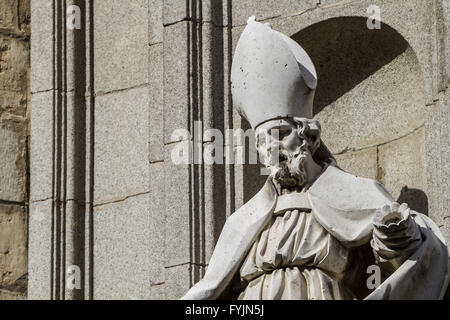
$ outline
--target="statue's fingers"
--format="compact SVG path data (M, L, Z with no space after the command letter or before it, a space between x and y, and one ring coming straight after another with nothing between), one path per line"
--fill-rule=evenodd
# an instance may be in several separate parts
M381 213L382 211L383 215L386 215L390 213L391 211L391 206L389 205L385 205L381 208Z
M399 208L399 211L402 212L406 211L408 208L409 210L409 208L408 204L404 203L402 203Z
M391 205L391 211L394 212L399 212L400 205L396 202L393 202Z

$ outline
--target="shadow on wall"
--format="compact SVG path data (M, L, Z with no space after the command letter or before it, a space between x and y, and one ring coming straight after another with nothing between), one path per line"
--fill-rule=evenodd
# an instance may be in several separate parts
M354 87L400 55L408 49L408 44L400 34L386 24L381 24L381 29L375 30L368 29L366 23L367 19L359 17L344 17L330 19L310 26L292 36L305 50L310 56L316 68L319 80L314 103L314 114L319 113L325 107L336 100Z
M428 216L428 198L424 191L417 189L409 188L405 185L402 189L400 194L397 200L398 203L407 203L412 210L416 211Z

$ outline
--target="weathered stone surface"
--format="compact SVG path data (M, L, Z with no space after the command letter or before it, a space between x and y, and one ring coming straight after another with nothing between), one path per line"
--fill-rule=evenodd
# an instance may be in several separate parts
M25 201L26 185L26 143L24 121L18 121L18 124L10 120L6 119L0 119L0 139L1 143L0 154L0 160L1 164L0 169L0 199L3 200L21 202ZM12 126L16 128L10 128Z
M17 6L18 6L17 0L5 0L0 3L0 29L14 30L17 28L18 24Z
M420 64L424 84L425 102L429 103L433 101L436 90L438 83L434 80L433 69L433 55L430 50L435 39L433 28L435 28L434 5L432 2L422 1L417 0L413 1L404 0L400 1L391 1L387 3L380 2L382 21L386 23L395 29L406 39L413 50ZM402 19L397 18L402 16Z
M161 285L156 285L151 287L150 290L150 299L153 300L167 300L166 295L166 294L168 291L167 285L165 284L159 284Z
M31 36L31 51L30 58L32 67L30 85L32 93L53 89L53 73L54 69L53 60L53 43L54 39L53 22L53 3L46 0L33 0L31 3L31 10L33 18L31 22L31 30L37 30L33 32Z
M429 215L437 224L442 225L444 217L448 214L448 210L445 199L447 195L445 188L448 185L446 177L446 167L449 159L445 159L449 149L445 144L449 140L445 136L445 120L448 120L445 113L448 111L448 105L442 96L443 101L439 101L431 105L426 107L427 115L424 128L425 139L424 144L424 165L426 172L425 178L426 180L424 191L426 192L429 202Z
M0 141L2 141L2 146L0 150L0 199L5 200L21 202L25 200L26 178L26 158L27 114L28 98L27 91L29 67L28 57L29 53L28 43L26 41L2 34L0 29Z
M26 91L28 83L27 80L29 68L29 45L27 42L5 36L0 33L0 91L19 91L21 92Z
M164 28L164 43L163 50L164 56L163 60L164 68L164 125L164 143L168 143L172 142L171 135L175 129L184 128L188 130L190 101L189 92L189 64L186 62L191 58L188 54L188 42L187 38L189 22L181 22L176 24L168 26Z
M150 135L149 138L149 161L152 162L163 160L163 148L164 144L163 139L164 130L163 123L163 109L164 103L163 99L164 95L163 80L163 45L161 44L151 45L149 49L149 75L150 81L149 88L150 104L149 121L152 125L149 126Z
M440 227L440 231L442 232L443 236L447 241L447 244L450 238L450 216L447 215L443 220L443 224ZM449 202L448 200L447 205L450 205L450 201Z
M31 7L30 0L19 0L18 9L18 18L19 30L24 33L28 35L29 35L31 30L30 26L31 14Z
M84 299L89 295L82 291L82 289L89 289L90 263L92 263L85 251L91 250L89 238L92 234L89 228L89 205L86 205L80 201L67 200L64 206L64 224L65 228L61 235L64 246L63 248L64 256L62 257L65 268L66 276L66 285L68 278L68 273L77 272L79 267L80 283L80 288L69 286L67 284L64 289L65 299L68 300Z
M243 26L234 26L231 33L232 35L232 50L233 54L234 54L237 44L237 43L239 40L240 36L245 28L246 25L241 25Z
M0 4L0 32L4 31L16 33L21 33L21 32L29 34L30 8L30 0L3 0Z
M30 156L32 160L30 164L30 200L40 200L49 199L52 195L53 178L52 174L53 170L53 92L51 91L32 95L31 102L32 106L31 116L32 122L30 126Z
M121 0L104 0L101 5L96 6L95 15L95 39L96 43L95 48L95 88L97 92L107 92L141 85L148 84L148 0L138 0L130 2L125 2Z
M18 124L27 117L27 109L29 98L26 92L12 91L2 90L0 97L0 119L5 120L9 123L10 122ZM26 126L24 120L21 126L21 132Z
M15 292L11 292L6 290L1 290L0 288L0 300L26 300L27 298L26 294L22 293Z
M373 179L377 179L377 147L366 149L360 151L354 152L350 152L338 155L335 155L335 157L340 168L341 168L345 171L357 176L367 178Z
M65 180L65 189L66 199L74 199L83 201L89 197L89 190L90 180L89 174L91 164L90 160L90 152L91 138L95 141L95 137L91 137L91 132L95 128L91 128L89 124L91 115L89 111L90 107L89 97L80 96L75 96L74 92L69 92L65 94L67 100L65 104L66 111L65 120L66 131L65 144L65 169L67 173L64 178Z
M96 102L95 118L96 122L95 129L95 203L99 204L117 200L149 191L148 160L149 113L148 88L144 87L109 94L97 97Z
M29 275L28 290L28 299L33 300L49 300L52 298L50 289L52 284L52 266L51 262L52 252L52 208L53 204L52 200L38 202L31 202L29 210L29 243L28 248L29 252L28 259L28 271Z
M441 170L437 172L441 175L441 182L442 190L441 192L442 210L438 215L445 218L445 231L447 243L450 243L450 214L448 213L448 209L450 206L450 183L447 182L450 181L450 109L449 107L448 107L450 91L447 89L445 98L439 106L441 113L441 136L440 140L441 144L440 148L436 148L436 152L440 153L441 164L440 166ZM450 288L449 293L450 295Z
M149 44L151 45L157 43L163 42L163 0L149 0Z
M420 129L409 135L401 139L386 144L379 147L379 175L380 181L392 195L396 199L400 202L407 202L410 207L423 213L428 215L428 198L424 191L426 184L425 175L426 175L424 163L424 131L421 127Z
M440 93L446 90L449 84L449 80L447 70L447 65L448 57L446 57L447 47L447 35L448 13L448 3L444 2L435 2L435 10L436 15L435 22L436 29L435 33L436 43L436 52L435 59L432 60L433 66L433 73L436 84L433 88L433 95L434 99L439 99Z
M17 281L27 273L27 220L25 207L13 205L0 205L0 283L0 289L8 289L8 287L12 287ZM26 287L21 289L26 293Z
M324 8L326 8L332 6L340 6L346 4L347 1L343 0L319 0L318 2L320 3L319 7Z
M186 264L177 266L166 269L167 274L167 278L166 287L170 290L167 290L166 295L166 299L179 299L183 296L193 283L191 283L191 271L192 267L191 264Z
M175 0L163 0L163 21L164 25L173 24L180 21L187 20L187 18L191 16L191 8L189 8L188 2L184 2ZM194 10L199 10L196 6Z
M441 228L441 230L449 243L450 241L449 215L448 210L450 202L450 188L449 184L450 170L450 138L450 113L448 105L448 100L449 90L440 94L440 100L427 107L427 116L424 129L425 137L424 153L426 172L426 188L424 188L429 201L429 215Z
M204 130L211 128L218 129L223 131L227 107L228 97L227 93L229 83L227 73L230 72L228 62L228 30L222 27L218 27L211 23L202 23L202 59L201 64L202 68L201 81L203 85L202 96L203 100L201 104L203 108L203 126Z
M219 1L201 0L202 12L202 18L201 16L203 22L209 22L217 26L227 26L231 25L229 20L232 17L229 14L231 10L229 10L233 3L229 1Z
M165 282L165 257L167 252L166 249L166 227L171 227L166 225L167 213L164 206L165 204L165 176L164 163L160 162L158 163L150 164L150 210L150 224L151 244L150 248L151 272L151 279L152 291L154 286Z
M150 237L149 194L130 198L124 201L95 207L94 212L94 266L94 299L148 299L150 294L150 270L152 262L149 255L151 239Z
M207 164L204 168L204 177L203 181L204 187L204 206L205 216L203 220L204 226L204 259L197 261L197 263L206 264L208 263L227 217L226 216L226 200L224 196L226 193L225 165L214 164L214 165Z
M190 262L191 256L191 238L198 234L198 230L191 230L190 224L194 223L191 216L191 192L190 169L188 165L177 165L172 162L171 157L172 150L181 143L175 143L166 147L164 171L165 177L165 190L164 188L165 201L164 205L166 217L166 225L171 227L166 229L166 251L171 253L166 256L165 266L168 267L182 264ZM177 241L173 242L174 234L177 238Z

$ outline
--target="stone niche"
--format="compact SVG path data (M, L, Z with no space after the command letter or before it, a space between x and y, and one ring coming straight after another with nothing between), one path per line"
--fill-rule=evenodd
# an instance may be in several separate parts
M335 156L341 168L358 176L375 179L381 182L395 198L408 203L412 208L428 214L428 201L425 193L424 158L424 126L425 112L424 83L420 66L414 52L402 36L386 24L381 23L381 29L368 29L366 25L367 18L357 17L340 17L322 21L305 28L292 36L310 55L316 67L319 81L316 93L314 107L315 118L321 122L323 131L322 139ZM259 175L258 165L247 165L244 181L245 199L250 199L263 185L266 177Z

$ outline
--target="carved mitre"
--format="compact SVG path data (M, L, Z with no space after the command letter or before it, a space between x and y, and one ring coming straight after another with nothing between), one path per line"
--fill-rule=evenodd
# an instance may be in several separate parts
M316 70L309 56L299 44L287 36L272 29L270 25L256 22L254 16L250 17L237 45L232 65L231 75L233 104L241 115L249 121L253 129L266 122L271 120L297 117L312 118L312 111L313 101L317 80Z

